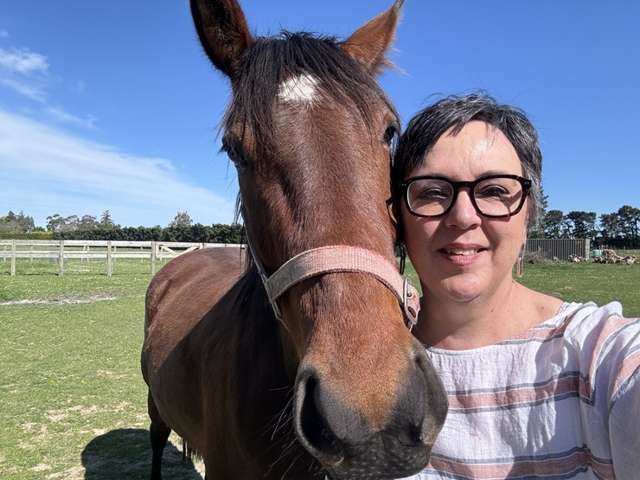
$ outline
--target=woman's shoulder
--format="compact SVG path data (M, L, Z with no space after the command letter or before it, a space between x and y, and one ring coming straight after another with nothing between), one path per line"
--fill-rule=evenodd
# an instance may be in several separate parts
M563 302L553 320L557 325L565 330L567 338L582 342L594 341L595 338L608 337L618 334L628 327L640 329L640 319L625 317L621 303L614 301L600 306L593 302Z
M558 315L558 328L563 329L565 342L580 356L582 371L595 383L597 373L600 378L597 383L605 382L612 389L611 394L640 369L640 318L629 318L624 316L622 305L618 302L613 302L600 306L593 302L586 303L565 303Z

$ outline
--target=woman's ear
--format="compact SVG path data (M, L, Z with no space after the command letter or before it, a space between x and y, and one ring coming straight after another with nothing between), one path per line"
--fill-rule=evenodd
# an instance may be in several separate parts
M393 224L397 227L399 223L398 216L397 208L392 198L391 198L386 201L387 207L388 212Z

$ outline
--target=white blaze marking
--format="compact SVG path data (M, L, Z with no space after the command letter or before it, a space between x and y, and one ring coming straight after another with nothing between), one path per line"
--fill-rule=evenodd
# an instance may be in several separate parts
M319 83L316 78L308 74L304 73L304 74L290 78L282 82L279 88L278 95L279 99L286 102L295 103L312 104L318 97L318 91L317 87Z

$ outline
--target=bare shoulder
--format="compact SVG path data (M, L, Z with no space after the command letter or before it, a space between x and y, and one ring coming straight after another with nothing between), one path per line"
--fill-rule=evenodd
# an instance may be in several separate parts
M518 284L521 291L522 298L526 301L525 304L528 305L529 313L534 318L533 324L541 323L557 314L564 302L562 299L533 290L522 285Z

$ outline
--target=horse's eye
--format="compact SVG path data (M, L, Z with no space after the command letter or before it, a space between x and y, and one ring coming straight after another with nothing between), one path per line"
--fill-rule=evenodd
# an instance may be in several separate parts
M384 135L383 139L384 143L390 147L394 147L396 140L398 136L398 129L395 125L391 125L389 126L388 126L384 133Z
M243 150L242 146L239 141L227 137L223 137L221 151L224 151L232 162L236 165L237 168L242 168L246 167L246 162L244 158Z

